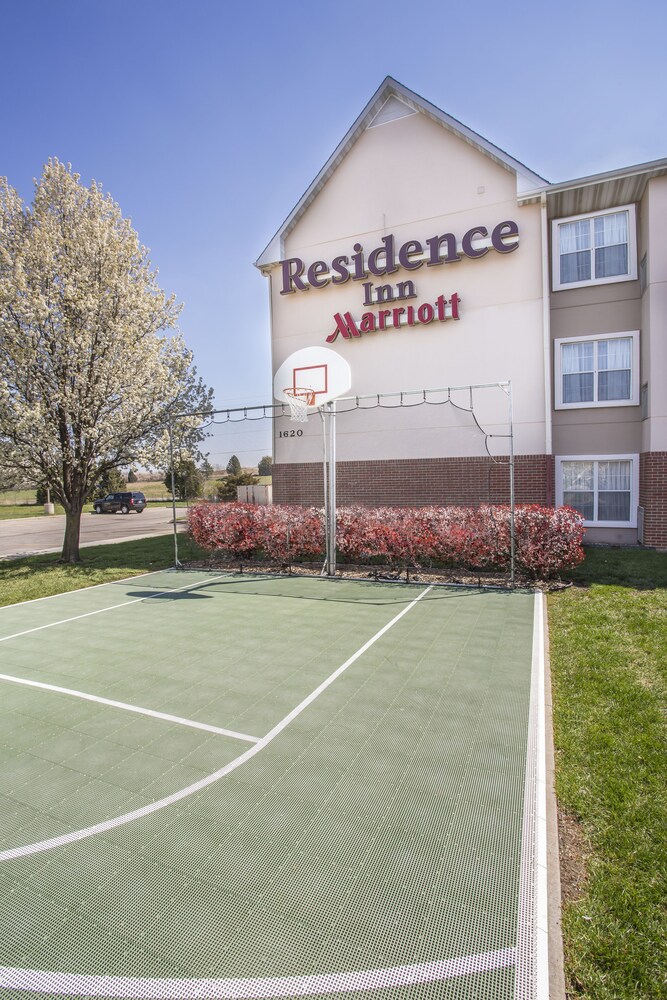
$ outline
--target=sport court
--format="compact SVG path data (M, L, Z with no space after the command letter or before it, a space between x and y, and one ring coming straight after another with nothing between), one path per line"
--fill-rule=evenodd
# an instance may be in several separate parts
M248 998L252 997L453 998L500 1000L537 996L535 882L535 792L540 766L536 728L541 642L541 598L530 593L332 579L168 571L0 609L0 831L0 983L3 997Z

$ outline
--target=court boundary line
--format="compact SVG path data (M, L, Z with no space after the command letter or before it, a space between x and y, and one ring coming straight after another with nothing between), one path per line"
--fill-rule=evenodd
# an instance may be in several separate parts
M537 768L535 794L536 800L536 913L536 1000L549 1000L549 931L548 908L548 847L547 822L546 730L544 622L544 605L547 597L541 592L537 592L535 603L534 643L537 651L538 667L537 742Z
M166 591L160 591L155 593L126 601L104 608L84 613L28 629L6 636L0 636L0 642L6 641L72 622L111 611L145 601L153 600L163 596ZM208 580L200 580L195 583L185 584L181 587L173 588L165 593L171 594L178 593L201 585L219 580L230 575L226 573L217 575ZM18 605L10 605L11 608ZM49 595L53 596L63 596L61 595Z
M10 988L53 993L55 985L58 995L132 998L130 1000L173 1000L174 995L187 996L189 1000L211 1000L218 997L227 1000L256 1000L264 998L307 996L386 988L449 980L510 967L515 963L515 949L511 947L495 951L407 965L351 972L324 973L302 976L256 978L159 979L48 972L39 970L0 968L0 985Z
M0 861L12 860L70 844L121 826L136 819L142 818L169 806L207 787L233 771L257 754L274 739L346 670L433 589L430 585L380 629L262 738L254 745L220 769L190 785L161 799L132 811L79 830L31 844L8 849L0 852Z
M549 1000L549 942L546 755L545 654L544 607L545 597L539 590L534 594L530 698L522 827L516 949L517 955L514 995L514 1000Z
M6 604L0 606L0 612L8 609L17 608L29 604L56 598L63 597L82 592L129 581L160 573L175 572L173 567L165 567L164 569L148 571L132 576L120 578L116 580L111 580L85 587L80 587L60 592L22 601Z
M37 688L74 697L131 712L197 729L203 730L218 735L229 736L246 742L257 743L260 738L204 723L187 719L162 712L110 699L84 692L38 681L0 673L0 681L8 682Z

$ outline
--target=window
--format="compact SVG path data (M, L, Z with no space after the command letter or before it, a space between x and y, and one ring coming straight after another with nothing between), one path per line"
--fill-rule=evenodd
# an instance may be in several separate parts
M639 464L637 455L617 456L570 456L557 458L557 504L573 507L582 514L587 525L605 527L636 527L637 521L638 473Z
M553 290L637 279L635 207L631 205L607 212L554 221L552 225L553 247Z
M581 337L555 340L555 409L599 406L639 405L639 330L593 337Z

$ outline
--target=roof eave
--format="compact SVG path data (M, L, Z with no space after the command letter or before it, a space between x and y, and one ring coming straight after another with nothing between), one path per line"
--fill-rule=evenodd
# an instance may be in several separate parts
M663 158L614 170L586 176L553 184L547 183L526 191L520 195L520 202L538 200L544 192L548 197L562 193L640 176L644 175L647 179L651 176L658 176L667 172L667 158Z

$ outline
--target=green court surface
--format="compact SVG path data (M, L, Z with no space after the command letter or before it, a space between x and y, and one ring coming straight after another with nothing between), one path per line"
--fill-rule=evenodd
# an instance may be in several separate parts
M243 998L247 997L448 998L511 1000L534 993L531 815L534 738L536 595L313 578L162 572L0 610L0 984L2 997Z

